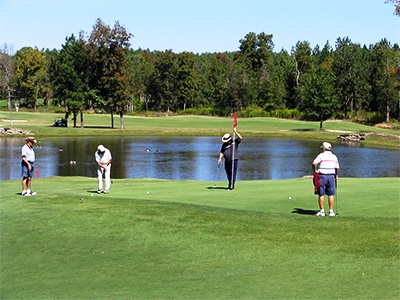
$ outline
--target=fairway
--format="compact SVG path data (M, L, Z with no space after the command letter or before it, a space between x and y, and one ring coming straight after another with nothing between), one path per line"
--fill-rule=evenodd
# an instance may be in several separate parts
M1 199L1 299L340 299L392 299L400 297L399 276L399 178L371 179L355 179L341 178L339 182L338 216L321 218L314 215L318 207L310 178L273 181L238 181L236 189L228 192L224 188L227 182L219 182L213 190L213 182L146 179L126 179L114 180L109 195L96 194L96 179L79 177L55 177L43 179L34 179L33 186L38 195L30 197L19 196L20 181L0 181Z

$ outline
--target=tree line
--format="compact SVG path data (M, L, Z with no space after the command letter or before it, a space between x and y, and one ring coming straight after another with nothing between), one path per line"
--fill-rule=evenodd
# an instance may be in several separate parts
M7 45L2 46L0 53L0 67L2 86L2 99L8 99L10 114L14 106L36 109L38 99L44 99L44 107L61 109L71 116L75 127L80 117L80 126L84 128L84 114L88 111L109 113L111 117L111 126L114 127L114 115L119 115L121 128L124 128L123 115L147 112L164 112L226 116L235 111L242 117L269 116L321 121L331 118L351 118L374 122L388 122L392 119L400 120L400 50L397 44L393 45L385 38L373 45L363 46L352 42L350 38L338 38L333 47L327 42L324 46L312 48L308 41L299 41L289 52L283 49L279 52L274 52L273 34L249 32L239 42L239 50L234 52L196 54L189 52L175 53L171 50L155 51L131 48L130 40L134 36L116 21L113 27L104 24L101 19L97 19L90 34L81 33L67 37L60 50L42 50L25 46L13 55Z

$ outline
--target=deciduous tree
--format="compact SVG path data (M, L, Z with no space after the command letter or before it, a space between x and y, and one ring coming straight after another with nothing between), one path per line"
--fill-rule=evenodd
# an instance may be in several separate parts
M385 3L394 3L392 4L396 7L395 8L394 14L398 16L400 16L400 0L386 0Z
M366 57L363 57L363 53L360 45L352 43L349 38L339 39L336 42L336 49L334 55L334 60L332 65L333 79L340 106L340 110L343 114L344 119L348 117L350 112L353 112L357 116L357 111L361 108L363 103L368 95L370 88L368 81L368 63L365 63Z
M80 112L81 122L81 127L84 128L83 111L87 106L87 102L89 90L88 79L89 75L88 70L88 60L86 47L82 34L78 39L73 35L66 38L66 41L59 53L54 56L52 60L52 79L57 97L65 106L68 113L72 111L74 126L76 128L77 116Z
M195 68L195 59L193 53L186 52L182 52L177 55L177 68L176 72L177 92L177 104L180 109L185 110L190 101L192 108L194 103L195 87L196 83Z
M154 60L154 69L152 75L151 73L147 92L150 97L150 105L152 109L160 110L164 111L175 110L178 108L177 103L177 59L177 55L170 50L163 52L158 52Z
M398 87L396 86L399 79L396 70L399 64L399 57L393 49L389 42L385 39L382 39L379 43L374 46L372 50L372 64L371 62L372 70L372 92L377 110L386 116L386 122L390 121L391 112L395 112L399 100Z
M0 72L1 76L0 78L2 90L3 89L6 91L8 108L10 113L10 126L14 125L13 124L12 113L12 93L11 82L14 71L14 67L13 64L14 60L12 54L12 49L5 43L0 49Z
M90 58L92 62L92 75L91 79L92 89L97 89L100 93L101 97L105 100L107 104L105 108L111 113L111 127L114 128L113 112L117 112L120 116L120 125L123 130L124 124L123 116L128 107L131 94L129 87L129 64L128 53L130 44L129 42L132 34L128 33L124 27L117 21L112 28L103 23L101 19L97 19L89 38L88 42L90 51Z
M44 51L41 51L36 48L25 47L15 53L15 71L17 92L20 99L25 98L26 105L36 110L37 100L43 89L44 82L46 78L47 65L46 55Z

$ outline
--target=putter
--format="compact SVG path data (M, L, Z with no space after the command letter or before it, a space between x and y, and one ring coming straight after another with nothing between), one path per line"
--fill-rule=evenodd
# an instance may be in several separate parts
M339 215L338 210L338 187L337 180L335 180L336 195L335 199L336 197L335 202L335 209L336 215Z
M216 187L216 185L219 173L220 167L221 164L218 164L218 166L215 179L213 188L215 189Z

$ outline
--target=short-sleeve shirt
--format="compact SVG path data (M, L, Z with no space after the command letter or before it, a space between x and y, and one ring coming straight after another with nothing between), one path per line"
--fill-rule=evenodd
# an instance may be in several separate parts
M22 147L21 152L21 157L26 157L26 159L30 162L35 162L35 153L33 147L29 147L28 144L26 144Z
M337 156L330 151L325 151L321 153L314 159L313 163L317 164L317 170L322 174L336 174L335 169L339 169L339 162Z
M112 159L111 152L107 149L105 149L104 153L97 150L95 153L95 158L96 162L100 162L101 164L105 164L110 160Z
M238 147L241 141L240 139L236 138L234 142L231 144L227 143L223 143L221 148L220 152L224 154L224 158L226 161L230 161L239 159L239 156Z

